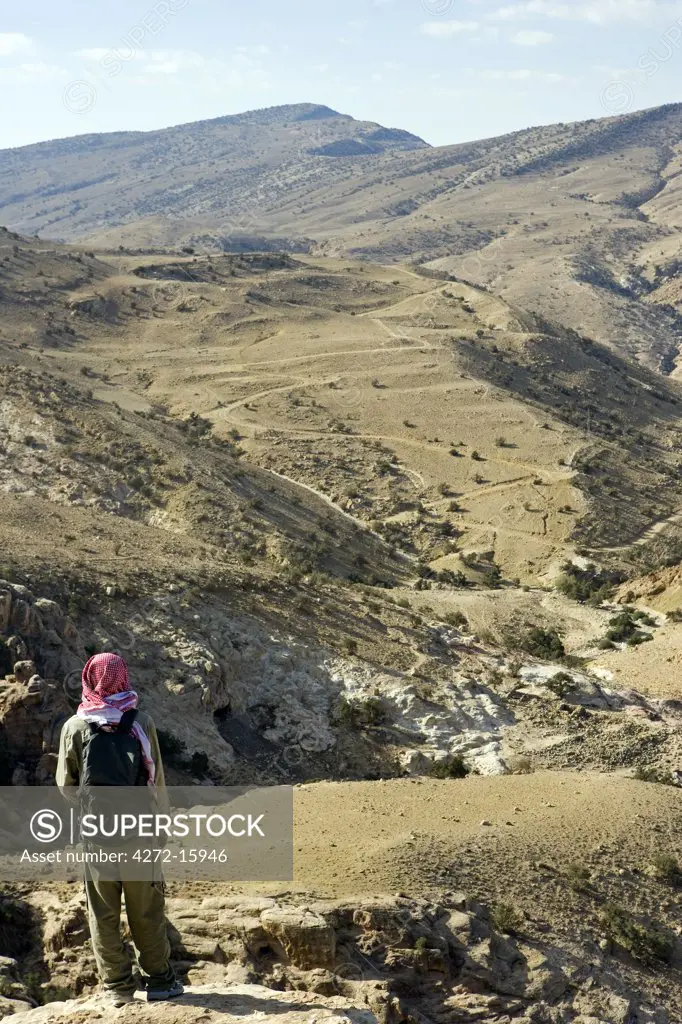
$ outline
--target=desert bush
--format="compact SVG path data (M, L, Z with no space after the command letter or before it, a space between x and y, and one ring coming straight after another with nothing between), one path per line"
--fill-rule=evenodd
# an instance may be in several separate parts
M588 565L584 570L572 563L568 562L563 565L563 573L556 582L555 587L562 594L581 603L588 603L594 606L598 606L612 596L616 585L624 580L622 574L599 569L593 565Z
M653 620L645 613L627 609L609 620L609 629L606 634L606 639L615 643L624 642L632 647L652 639L651 635L640 630L640 624L649 625L655 624Z
M457 754L446 760L440 761L433 764L428 771L428 775L433 778L440 779L462 779L471 774L471 770L464 760L462 755Z
M499 589L500 587L502 576L501 570L498 566L494 565L486 569L483 575L483 581L484 585L492 589Z
M383 704L378 697L365 697L349 698L342 694L338 702L335 717L336 723L350 728L361 728L367 726L379 725L384 721L386 716Z
M459 589L468 587L470 584L465 575L459 571L447 570L440 570L437 574L437 578L438 582L444 583Z
M659 926L648 926L639 922L622 907L612 904L607 904L602 913L600 921L606 938L629 953L636 959L652 967L671 963L675 950L675 943L672 937L664 932Z
M659 880L667 882L675 886L682 884L682 871L678 859L673 855L661 852L655 852L651 858L651 866L655 875Z
M583 866L576 863L572 863L568 865L566 872L566 878L570 887L576 891L583 892L587 890L589 886L590 876L589 870Z
M495 906L491 913L491 920L496 930L506 934L515 935L520 933L524 922L524 918L521 912L511 904L501 903Z
M672 786L676 785L675 780L671 772L663 770L653 767L637 766L634 773L634 778L639 781L656 784Z
M448 612L443 616L442 621L456 628L464 627L468 627L468 621L466 616L461 611L457 610Z
M502 641L505 648L510 651L522 651L535 657L547 660L560 660L566 656L565 648L559 632L556 628L546 628L528 623L514 621L505 626L502 632Z
M574 680L567 672L559 672L547 681L546 685L548 689L559 697L563 697L577 688Z

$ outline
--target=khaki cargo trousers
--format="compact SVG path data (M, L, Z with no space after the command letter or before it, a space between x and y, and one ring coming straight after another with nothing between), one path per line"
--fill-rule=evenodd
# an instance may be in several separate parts
M166 926L164 889L162 880L150 881L104 880L88 868L86 872L85 884L91 940L100 978L106 989L117 992L133 992L137 987L133 972L133 964L122 939L121 928L121 915L123 902L140 969L147 989L165 988L176 979L169 961L170 949Z

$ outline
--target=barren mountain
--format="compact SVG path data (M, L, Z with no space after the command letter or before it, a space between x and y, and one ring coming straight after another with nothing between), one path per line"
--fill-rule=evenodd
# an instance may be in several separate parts
M408 133L354 120L324 107L306 104L247 113L155 132L80 137L0 152L0 208L4 222L14 230L65 240L83 239L117 248L192 245L202 250L284 248L389 261L405 259L438 267L613 346L669 373L676 365L681 327L674 295L660 284L675 276L680 247L677 176L682 129L682 106L672 105L620 117L535 128L475 143L432 148Z

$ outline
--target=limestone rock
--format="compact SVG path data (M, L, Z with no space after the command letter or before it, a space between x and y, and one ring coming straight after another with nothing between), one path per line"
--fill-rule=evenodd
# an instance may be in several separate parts
M189 1024L197 1020L197 1011L204 1024L243 1024L246 1019L258 1020L262 1024L310 1024L313 1019L320 1024L377 1024L377 1017L367 1007L358 1007L346 998L298 991L278 991L258 985L216 985L189 986L183 995L170 1004L152 1005L138 1001L115 1011L107 1010L101 998L93 997L52 1003L14 1016L11 1024L82 1024L86 1020L101 1016L105 1022L113 1018L122 1024L145 1024L171 1018L174 1024Z
M34 662L29 660L16 662L14 666L14 674L17 682L24 684L28 684L29 680L36 675L36 667Z
M470 949L462 971L462 980L466 982L483 983L486 987L494 992L512 996L523 996L526 990L527 978L527 965L524 957L513 943L501 936L494 934L487 939Z
M11 613L12 601L12 596L11 591L4 589L0 589L0 632L6 632L9 626Z
M285 908L272 908L264 911L259 918L266 935L275 945L280 947L287 959L295 966L305 969L323 967L332 968L335 957L335 933L324 917L310 911Z

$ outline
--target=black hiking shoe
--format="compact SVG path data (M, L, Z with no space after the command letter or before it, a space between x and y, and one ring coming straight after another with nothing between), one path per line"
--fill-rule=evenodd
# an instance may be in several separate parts
M182 995L184 991L183 985L179 981L175 980L167 986L147 988L146 997L148 1001L165 1001Z

